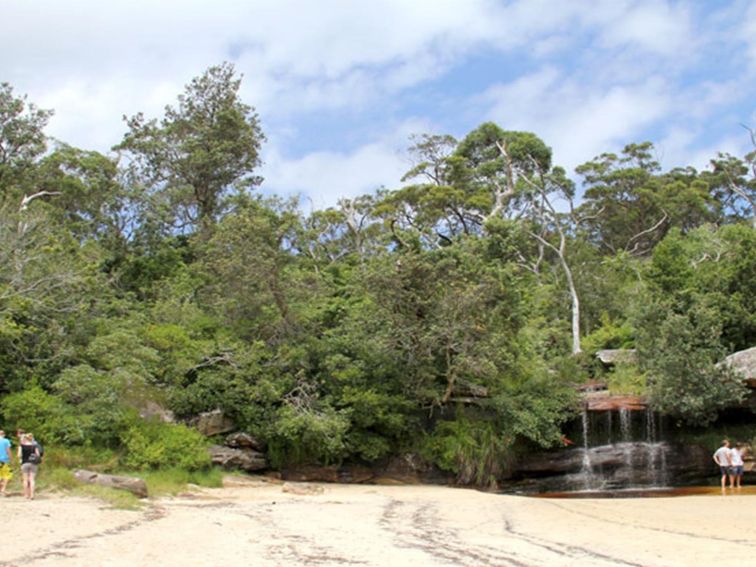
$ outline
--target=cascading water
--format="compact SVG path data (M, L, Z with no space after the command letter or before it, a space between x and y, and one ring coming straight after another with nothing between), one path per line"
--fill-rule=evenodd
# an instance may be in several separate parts
M630 410L625 408L609 411L589 411L585 408L581 414L582 446L572 451L580 451L580 470L575 474L568 474L563 480L570 489L590 491L635 488L663 488L669 483L666 467L669 448L660 431L660 419L651 411Z

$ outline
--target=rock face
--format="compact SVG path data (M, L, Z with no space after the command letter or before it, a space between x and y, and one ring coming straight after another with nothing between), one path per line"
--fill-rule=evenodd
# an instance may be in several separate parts
M592 448L590 452L591 465L596 478L592 479L594 485L598 482L598 488L611 490L630 485L640 486L669 485L680 486L706 484L719 473L711 458L710 451L700 446L672 443L668 444L620 443ZM583 472L585 451L579 448L571 448L558 451L548 451L526 455L515 465L509 485L512 489L539 492L583 490L587 480Z
M264 443L248 434L243 432L236 432L226 437L225 444L228 447L239 449L252 449L259 452L263 452L267 449Z
M216 445L212 445L209 449L212 463L223 467L227 469L240 469L249 472L253 472L266 469L268 465L265 455L250 448L234 448Z
M133 477L119 476L103 474L91 471L81 469L74 472L74 476L79 482L90 484L95 484L111 488L126 490L134 494L140 498L146 498L148 494L147 486L144 480L139 478Z
M647 401L643 396L627 395L611 395L607 392L591 392L585 394L584 398L588 411L611 411L623 409L628 410L644 410L647 406Z
M209 437L234 431L235 425L231 419L226 416L221 410L217 409L210 412L206 412L201 414L191 422L199 432Z
M733 369L741 375L748 386L752 388L756 388L756 346L752 348L737 352L730 355L724 359L723 363Z

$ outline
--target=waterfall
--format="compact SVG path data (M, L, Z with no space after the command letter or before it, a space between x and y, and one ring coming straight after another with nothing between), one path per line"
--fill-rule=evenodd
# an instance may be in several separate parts
M625 442L631 442L632 432L631 413L628 409L623 407L619 409L620 426L622 441Z
M622 408L600 412L591 412L585 407L582 411L579 425L582 430L582 445L573 449L575 470L563 480L573 489L589 491L612 489L664 487L668 486L667 455L669 448L661 432L662 421L651 410L641 411Z
M582 420L582 464L580 474L583 481L583 490L590 490L594 488L595 480L591 460L591 456L589 439L590 429L589 417L587 407L583 407L581 418Z

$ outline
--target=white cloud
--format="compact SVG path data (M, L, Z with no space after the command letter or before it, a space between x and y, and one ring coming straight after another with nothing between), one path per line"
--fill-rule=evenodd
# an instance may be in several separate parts
M302 190L331 205L337 195L369 191L382 184L393 186L405 168L397 154L398 138L393 124L408 120L401 113L403 97L417 87L427 88L434 100L443 99L451 112L477 123L491 117L506 127L533 130L555 147L557 161L570 166L663 124L662 135L686 147L691 143L669 133L676 127L695 127L738 100L737 93L749 89L740 76L719 83L685 84L684 71L694 70L706 46L747 44L756 70L756 6L726 7L710 16L740 27L735 34L724 28L713 40L697 17L693 2L638 0L588 0L577 2L550 0L371 0L271 1L257 0L141 0L98 2L91 0L20 0L4 2L0 8L0 76L41 106L57 110L48 133L75 145L107 151L126 131L120 117L142 111L149 117L162 115L163 105L173 104L183 85L210 65L231 59L245 76L242 97L257 108L271 143L266 147L266 186L283 191ZM506 65L492 66L489 78L475 77L484 93L471 105L458 94L448 94L445 74L481 52L492 60L500 53L527 66L517 81L490 86L516 71ZM285 142L302 135L303 125L319 112L328 112L358 148L351 150L320 145L316 138L299 146L304 155L294 155ZM352 118L360 122L361 137L349 130Z
M261 173L265 178L263 188L266 192L289 196L299 194L307 195L313 208L319 209L334 206L341 197L349 198L371 193L382 187L394 189L399 187L401 177L411 167L405 153L410 133L433 131L433 126L423 120L408 120L400 124L390 127L375 139L348 152L319 151L309 153L302 157L292 158L285 156L277 140L273 140L262 156L265 162Z
M752 72L756 71L756 4L752 4L744 19L742 29L739 35L746 42L751 66L751 70Z
M669 108L671 102L665 81L653 77L639 84L610 86L606 87L566 76L554 68L545 68L510 83L491 87L480 100L490 105L489 116L507 129L534 131L553 147L556 162L570 168L592 158L599 153L627 143L644 128L660 118Z
M639 2L609 2L605 11L599 10L596 14L603 15L601 29L601 41L604 46L613 47L631 44L658 55L685 59L692 50L695 44L691 18L688 7L681 3L674 4L652 0Z

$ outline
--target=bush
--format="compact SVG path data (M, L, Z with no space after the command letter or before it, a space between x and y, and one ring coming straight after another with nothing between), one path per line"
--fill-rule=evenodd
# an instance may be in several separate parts
M122 442L127 451L123 461L126 466L138 469L177 468L189 470L197 470L211 466L210 457L207 448L207 439L198 432L181 425L176 425L153 421L142 421L131 427L122 435Z
M36 385L26 390L8 395L2 400L2 410L7 426L10 430L20 428L33 433L42 443L81 443L85 437L79 420L70 408L59 398L49 394Z
M278 467L288 464L316 463L326 465L340 462L346 456L347 448L345 437L350 426L350 422L345 412L338 412L329 407L318 411L311 409L300 409L287 404L276 412L275 420L268 435L268 455L273 465Z
M485 421L474 421L463 417L453 421L444 421L439 423L433 432L424 442L421 451L422 456L443 470L454 472L459 483L493 487L506 469L510 456L511 443L501 435L494 423Z

